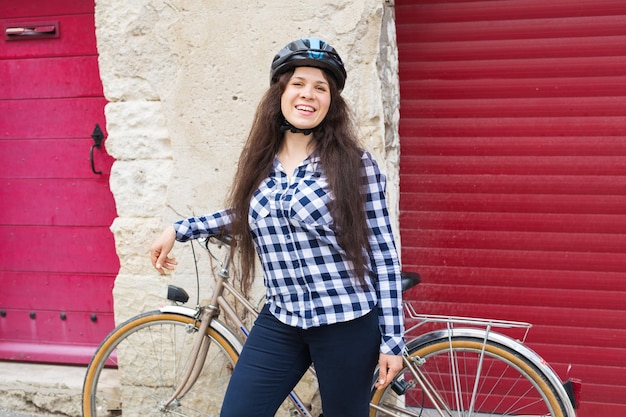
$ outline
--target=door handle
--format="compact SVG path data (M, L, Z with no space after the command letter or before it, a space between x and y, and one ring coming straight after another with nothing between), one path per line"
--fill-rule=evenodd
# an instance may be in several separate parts
M96 124L91 136L94 142L90 149L90 157L91 169L94 174L101 175L103 171L96 171L95 167L93 154L94 148L100 149L102 143L104 139L104 136L99 124Z

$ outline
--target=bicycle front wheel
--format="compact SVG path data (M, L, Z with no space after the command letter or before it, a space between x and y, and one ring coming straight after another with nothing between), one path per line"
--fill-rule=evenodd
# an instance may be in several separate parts
M210 343L203 370L193 387L186 395L166 407L165 404L173 394L190 362L190 352L197 336L199 323L192 318L182 315L154 311L137 316L118 326L99 346L87 370L83 388L83 417L140 416L144 417L169 415L193 417L218 416L226 388L239 353L221 333L209 326L203 343Z
M373 390L370 417L394 416L400 417L469 416L536 416L569 417L557 390L552 384L532 362L511 349L492 341L474 337L445 336L416 345L408 345L410 367L406 366L385 390Z

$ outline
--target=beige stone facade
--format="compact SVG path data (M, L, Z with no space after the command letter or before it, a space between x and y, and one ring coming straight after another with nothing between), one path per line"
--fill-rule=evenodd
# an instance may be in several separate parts
M147 248L164 226L182 217L206 213L221 208L260 97L269 85L269 67L274 54L290 40L312 35L326 40L338 50L346 63L348 78L344 94L351 104L363 138L363 144L375 154L388 177L389 203L393 221L397 223L398 177L398 105L397 58L392 3L381 0L363 0L300 2L277 0L238 0L223 2L212 0L98 0L96 4L96 30L101 76L107 101L106 112L108 136L105 148L116 159L109 179L119 216L112 225L121 266L114 289L115 313L118 322L141 311L150 310L164 303L165 287L170 282L184 286L195 298L195 275L189 245L178 244L173 251L181 266L169 277L160 277L150 265ZM202 294L206 295L211 282L205 255L201 255Z

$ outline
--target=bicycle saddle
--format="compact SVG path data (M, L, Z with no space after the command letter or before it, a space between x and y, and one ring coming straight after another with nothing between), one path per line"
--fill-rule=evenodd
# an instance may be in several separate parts
M405 271L402 271L401 274L402 287L402 291L404 292L418 285L421 281L421 277L418 273Z

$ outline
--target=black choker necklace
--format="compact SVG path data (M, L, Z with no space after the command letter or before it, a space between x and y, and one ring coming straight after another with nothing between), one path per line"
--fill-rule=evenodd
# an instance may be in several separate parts
M296 127L291 124L285 119L282 124L280 130L281 132L290 131L293 133L301 133L305 135L310 135L313 131L316 128L308 129L301 129Z

